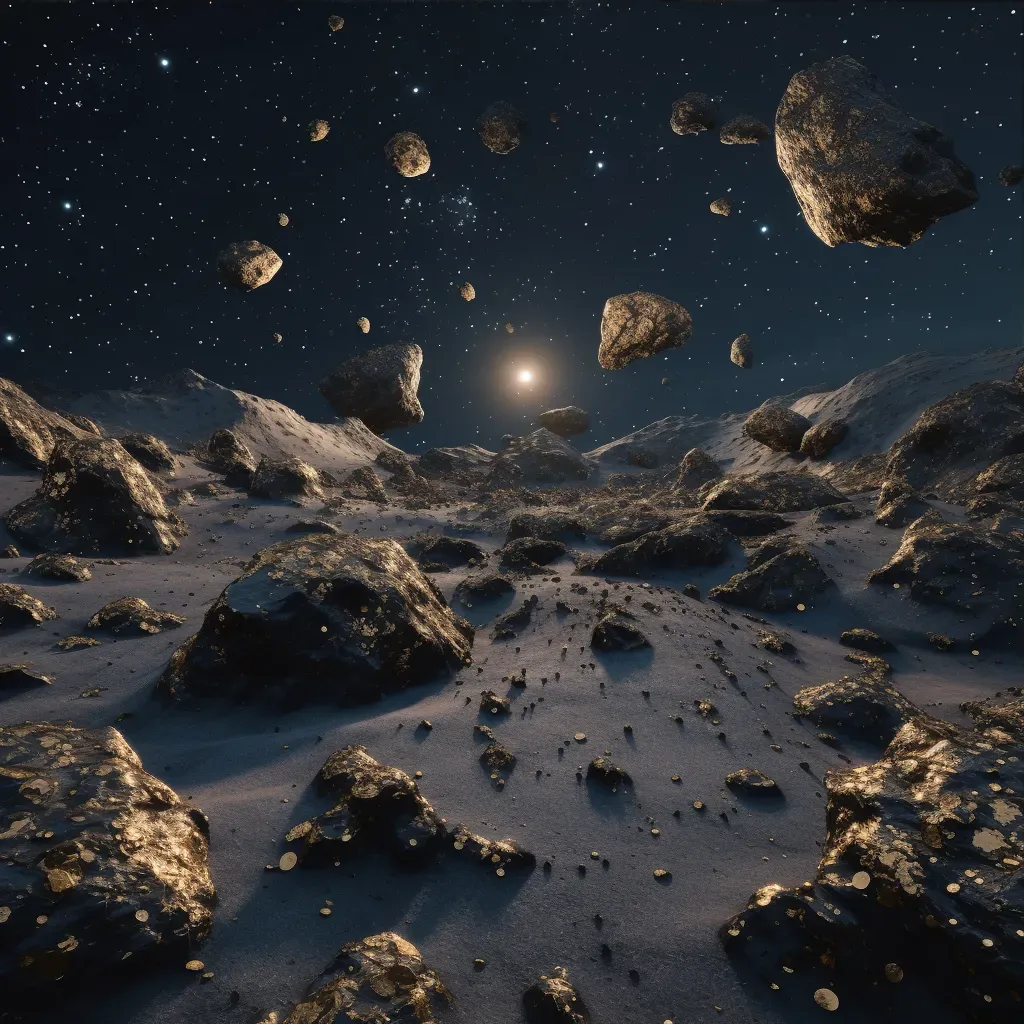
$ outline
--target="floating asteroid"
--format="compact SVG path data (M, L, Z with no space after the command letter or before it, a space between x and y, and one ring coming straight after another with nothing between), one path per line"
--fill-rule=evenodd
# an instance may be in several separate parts
M743 425L744 435L776 452L782 453L798 451L804 435L812 426L804 416L785 406L769 402L752 412Z
M213 432L207 444L206 461L215 471L224 474L228 483L241 485L247 488L257 467L257 460L246 444L231 430L222 428Z
M1020 183L1024 178L1024 166L1018 165L1006 165L999 171L999 178L1002 184L1007 187L1013 187Z
M770 472L761 474L742 474L726 477L707 486L703 491L702 509L706 511L717 510L756 510L780 513L803 511L846 502L847 498L824 478L808 474L781 472Z
M86 730L43 722L0 727L4 785L0 787L0 859L5 866L0 878L0 973L4 977L5 1008L30 1000L35 1015L38 999L59 997L77 981L145 961L150 955L178 958L202 942L210 930L214 892L207 865L209 827L203 812L185 806L169 787L145 771L137 754L115 729Z
M720 197L710 203L710 210L712 213L726 217L730 216L732 209L732 201L727 197Z
M727 145L744 144L756 144L771 137L771 131L769 127L759 120L749 115L740 115L734 117L721 126L719 138L722 143Z
M571 984L567 970L562 967L554 967L549 975L541 975L536 982L527 989L522 998L524 1011L530 1024L589 1024L590 1014L582 999Z
M201 629L174 653L159 685L168 694L262 691L277 691L292 701L315 700L351 704L366 703L468 663L474 629L451 612L440 593L397 543L344 534L305 536L281 542L257 553L242 574L224 590L208 611Z
M410 178L425 174L430 168L431 161L426 144L420 136L411 132L400 132L393 136L386 145L385 152L388 160L401 176Z
M329 29L333 32L340 31L344 26L344 18L338 15L330 15L328 18L328 23Z
M309 142L319 142L326 138L330 130L330 125L325 119L315 119L309 122L308 129Z
M485 146L494 153L504 155L509 153L519 146L526 123L525 116L510 104L504 101L496 101L486 109L477 122L480 136Z
M601 367L605 369L620 369L639 358L647 358L667 350L683 346L691 335L693 326L691 317L687 310L676 302L652 293L636 292L611 297L605 302L601 322L601 339L598 356Z
M472 301L476 298L476 291L474 286L466 280L460 287L459 291L462 298L467 302Z
M727 775L725 781L730 788L748 795L761 796L772 796L781 795L781 792L775 781L767 776L759 770L750 768L741 768Z
M35 494L9 511L4 521L13 534L38 548L53 552L115 556L170 552L176 549L187 530L184 522L169 510L146 470L116 440L95 438L59 444L49 459L40 487Z
M363 316L356 320L356 325L363 334L369 333L371 326L369 319Z
M283 227L288 226L290 222L290 218L288 214L281 212L277 216L279 226Z
M174 458L170 449L165 443L154 436L146 433L134 432L118 436L117 439L128 452L134 458L148 470L155 472L168 472L174 469Z
M59 441L83 438L83 431L68 419L43 407L11 381L0 377L0 456L35 469L45 465Z
M566 406L545 411L539 414L538 421L540 426L562 437L567 437L576 435L586 432L590 426L590 417L588 411L576 406Z
M283 342L283 336L278 332L274 332L272 336L274 341L279 344Z
M805 432L800 445L800 452L814 459L821 459L827 457L833 449L845 439L848 433L848 425L845 420L837 418L830 418L813 425Z
M651 647L650 641L635 623L635 616L623 611L614 611L604 615L595 626L592 632L590 647L603 652L622 651L632 651Z
M51 580L82 582L91 580L92 576L90 569L71 555L63 554L44 553L36 556L22 569L23 574Z
M370 349L345 361L320 382L319 390L337 414L342 417L357 416L375 433L381 434L388 430L415 425L423 421L424 412L417 395L423 358L422 350L418 344L397 343Z
M269 282L281 268L283 262L276 252L269 247L255 240L249 240L232 243L219 254L217 264L221 279L224 284L245 291L251 291Z
M670 119L670 126L675 133L682 136L693 135L714 129L717 115L717 103L711 96L700 92L689 92L673 103Z
M511 322L507 322L504 326L505 331L510 335L514 333L515 328Z
M320 472L312 466L297 458L274 459L264 456L256 467L249 484L249 492L252 496L273 500L278 500L289 497L323 498L322 479Z
M771 612L802 610L810 606L813 598L825 592L834 583L817 560L809 551L783 538L784 549L780 551L769 541L750 556L747 570L733 576L723 584L711 588L708 593L710 599Z
M92 630L101 630L121 635L131 635L140 636L156 634L165 629L178 627L186 621L185 617L177 614L154 609L144 600L139 598L125 597L110 602L104 606L89 619L86 628Z
M972 205L978 197L972 172L954 153L952 141L936 127L911 117L896 106L875 75L851 57L838 57L815 65L793 76L774 116L778 164L788 179L810 229L829 246L855 241L870 246L907 246L921 238L930 226L943 217Z

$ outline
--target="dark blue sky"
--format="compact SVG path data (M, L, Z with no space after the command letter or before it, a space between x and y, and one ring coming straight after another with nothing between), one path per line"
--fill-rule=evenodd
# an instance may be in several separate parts
M524 432L544 406L575 401L595 416L587 447L671 413L714 415L816 383L840 384L856 373L913 350L967 352L1021 342L1022 193L997 182L1001 165L1021 161L1023 4L653 3L380 4L20 5L0 14L0 81L7 118L0 168L0 375L72 388L124 387L187 365L221 383L284 401L312 418L330 418L315 383L335 362L370 344L412 340L424 346L423 425L388 437L405 448L476 441L492 447L504 432ZM910 249L828 248L811 233L775 160L774 145L723 146L714 133L680 139L668 128L672 101L691 89L723 96L722 114L751 113L768 123L792 73L838 54L851 54L874 70L908 112L945 130L977 177L980 198L973 208L946 218ZM596 357L603 300L637 288L661 293L690 309L695 329L688 347L616 372L601 371ZM220 248L251 237L275 247L285 264L272 282L247 296L223 289L213 267ZM509 156L492 155L480 142L474 121L498 98L514 103L528 118L523 144ZM433 157L429 175L402 180L385 161L384 143L401 129L422 134ZM744 372L728 363L729 343L748 332L761 362ZM332 125L326 141L309 144L304 126L318 116ZM728 220L709 213L708 202L727 193L735 205ZM526 366L539 375L532 391L517 391L513 373ZM467 305L456 291L467 278L479 297ZM342 32L328 31L329 13L346 17ZM366 337L354 325L365 314L373 325Z

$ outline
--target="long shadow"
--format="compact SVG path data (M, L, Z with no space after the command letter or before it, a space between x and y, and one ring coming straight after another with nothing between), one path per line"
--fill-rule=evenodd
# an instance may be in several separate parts
M586 777L583 783L586 789L591 809L604 816L619 819L624 819L628 813L633 811L636 803L634 789L631 783L622 784L614 794L605 784Z

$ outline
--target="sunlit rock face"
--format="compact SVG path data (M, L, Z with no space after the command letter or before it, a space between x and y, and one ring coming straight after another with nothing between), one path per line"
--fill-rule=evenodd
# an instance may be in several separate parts
M0 377L0 456L36 469L45 465L58 441L65 439L79 439L89 433L70 420L43 407L11 381Z
M689 312L681 305L660 295L643 292L635 292L611 297L605 302L601 323L601 339L598 356L600 365L605 369L620 369L639 358L648 358L666 350L683 346L692 334L693 324Z

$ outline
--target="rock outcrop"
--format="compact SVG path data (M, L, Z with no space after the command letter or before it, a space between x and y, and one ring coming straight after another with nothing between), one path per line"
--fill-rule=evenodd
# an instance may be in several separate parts
M675 133L682 136L693 135L714 129L717 115L717 102L707 94L699 92L688 92L680 99L676 100L673 104L670 120L670 126Z
M705 485L722 477L723 471L717 460L707 452L699 448L693 448L686 453L669 481L671 487L688 491L696 491Z
M734 117L721 126L720 133L720 141L724 144L730 145L741 144L756 144L771 137L771 131L769 127L759 120L750 115L741 114Z
M187 620L184 616L152 608L146 601L140 598L124 597L107 603L89 619L86 628L92 630L101 630L119 635L136 636L152 635L169 628L177 628Z
M175 652L159 686L169 694L259 691L278 692L292 703L308 700L346 704L364 703L429 679L469 662L473 628L451 612L440 593L395 541L366 539L352 534L320 535L284 541L257 553L241 575L223 591L207 613L202 628Z
M249 492L252 496L273 500L280 500L286 498L324 498L321 472L299 458L275 459L264 457L260 461L249 482Z
M825 592L834 583L814 556L807 550L782 538L782 551L771 541L759 548L749 557L747 570L733 576L723 584L711 588L708 593L709 598L727 603L773 612L799 610L800 606L809 607L815 597Z
M248 487L257 466L257 460L247 445L231 429L221 428L212 433L206 446L207 451L205 460L216 472L224 474L227 482L232 485Z
M498 101L488 106L478 121L478 128L481 139L486 147L493 153L505 155L511 152L519 146L526 123L526 117L507 101Z
M572 984L567 971L564 967L554 967L549 975L542 975L523 995L523 1007L529 1024L590 1024L590 1013Z
M414 537L409 546L410 553L414 555L422 568L428 565L445 571L470 564L482 564L487 558L486 553L476 543L465 538L423 534Z
M12 508L4 519L8 529L20 539L43 550L61 553L115 556L155 553L167 554L175 550L188 530L182 520L170 511L146 470L116 440L95 438L59 444L47 463L41 486L33 496Z
M429 171L431 163L426 143L420 136L412 132L399 132L393 136L385 146L385 153L389 162L401 176L410 178L422 175Z
M575 513L553 509L515 511L510 518L506 538L506 543L521 537L532 537L569 543L586 539L586 530L580 517Z
M639 358L648 358L663 351L683 346L691 335L693 326L690 314L683 306L659 295L645 292L636 292L611 297L605 302L601 323L601 339L598 356L601 367L608 370L620 369Z
M202 811L186 807L169 787L145 771L138 756L115 729L86 730L44 722L0 727L0 860L5 865L0 877L0 973L4 977L5 1009L10 1010L21 1001L57 995L79 980L130 966L151 956L179 957L202 941L210 931L214 891L207 865L209 827Z
M538 421L540 426L562 437L567 437L576 435L586 432L590 426L590 417L588 411L576 406L567 406L559 408L548 410L539 414Z
M727 477L710 485L703 493L702 510L759 510L779 513L805 511L846 502L846 497L822 477L806 474L782 472L770 472L759 475L747 474Z
M604 614L593 629L590 644L592 648L603 652L624 651L632 651L651 647L650 641L636 624L635 616L620 609Z
M896 105L874 75L853 58L843 56L819 63L793 76L777 109L775 120L777 159L791 186L810 229L829 246L855 241L870 246L906 246L921 238L927 229L943 217L972 205L978 197L972 172L954 153L952 141L938 129L905 113Z
M558 483L574 480L587 480L594 470L594 465L580 452L571 446L562 438L543 427L524 437L516 438L491 460L489 477L493 484L515 485L521 482L546 483Z
M26 575L40 578L66 582L85 582L93 577L90 569L71 555L61 554L43 553L34 557L22 571Z
M148 470L155 473L173 471L175 464L173 454L168 446L162 441L150 434L135 432L118 436L117 439L128 452L134 458Z
M493 453L477 445L471 444L455 447L441 447L428 449L418 456L416 469L421 475L430 479L437 479L449 477L464 478L486 471L494 457Z
M744 435L776 452L782 453L799 451L803 437L812 425L805 417L784 405L768 402L757 409L746 419L742 428Z
M0 456L32 468L39 468L45 465L58 441L83 438L87 433L66 418L42 406L11 381L0 377Z
M643 575L652 570L683 569L698 565L716 565L725 560L732 537L725 529L705 517L694 517L645 534L629 542L619 544L594 558L581 560L580 571L599 574Z
M416 344L398 343L371 349L345 361L320 382L318 389L338 415L359 417L378 436L388 430L410 426L423 422L424 412L417 395L423 358L422 348Z
M282 267L283 262L279 255L268 246L255 240L249 240L232 243L219 254L217 264L222 282L226 285L244 291L251 291L269 282Z
M499 553L501 563L504 568L527 570L547 564L566 554L566 545L560 541L527 536L522 536L506 543Z
M454 596L455 600L467 607L472 607L480 603L511 595L515 590L513 583L497 573L489 572L468 577L460 582L455 589Z
M830 418L813 425L804 433L800 446L800 452L814 459L822 459L827 457L835 447L839 445L846 437L850 429L844 419Z
M55 609L47 605L24 589L13 584L0 583L0 629L4 630L35 625L58 617Z
M931 507L920 493L900 479L890 479L883 484L876 502L875 515L876 523L891 528L902 528L931 511Z

